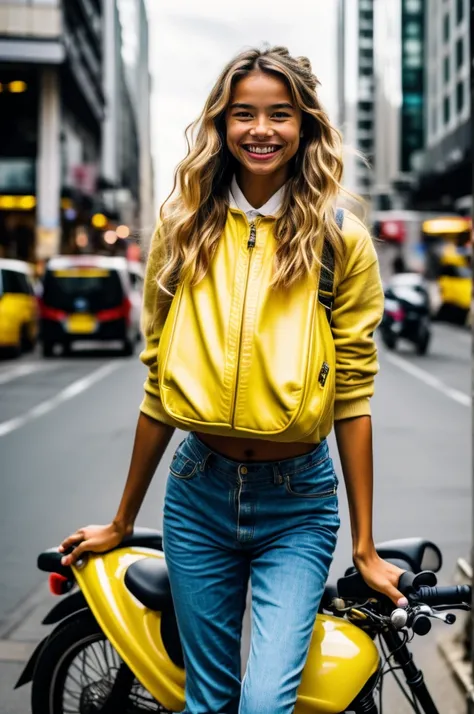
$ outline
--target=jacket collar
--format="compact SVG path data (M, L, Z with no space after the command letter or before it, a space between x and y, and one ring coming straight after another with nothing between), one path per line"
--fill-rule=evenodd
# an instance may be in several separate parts
M275 216L281 208L285 186L283 186L274 194L270 198L264 205L256 209L248 202L240 188L234 174L229 191L228 200L230 208L237 209L253 217L258 215L267 216Z

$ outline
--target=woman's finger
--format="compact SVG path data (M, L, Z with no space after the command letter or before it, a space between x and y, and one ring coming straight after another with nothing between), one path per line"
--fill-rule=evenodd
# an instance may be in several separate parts
M68 555L64 556L61 560L61 564L65 566L69 566L75 563L81 556L85 551L89 549L93 546L93 542L89 541L83 541Z
M71 535L62 542L58 549L61 553L72 545L79 542L83 540L84 536L83 531L78 531Z

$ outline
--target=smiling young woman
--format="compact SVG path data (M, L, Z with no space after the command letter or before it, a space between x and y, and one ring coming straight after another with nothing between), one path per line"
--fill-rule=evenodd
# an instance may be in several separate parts
M164 511L164 547L186 666L186 714L290 714L293 710L315 620L336 544L339 521L336 477L326 439L334 424L349 501L354 561L368 583L397 602L399 569L380 559L375 551L372 532L372 435L369 403L378 367L373 333L382 315L383 297L376 254L366 227L353 215L337 208L342 176L341 139L319 103L316 79L306 58L292 58L285 47L245 51L226 66L209 95L202 113L188 134L188 153L177 169L174 190L163 207L147 265L144 317L146 346L140 358L149 368L127 482L117 514L110 526L82 528L64 541L61 547L78 546L65 561L71 564L86 550L103 551L117 544L132 528L150 481L176 427L188 432L171 461ZM250 658L243 684L240 669L240 636L249 578L252 584L252 637Z

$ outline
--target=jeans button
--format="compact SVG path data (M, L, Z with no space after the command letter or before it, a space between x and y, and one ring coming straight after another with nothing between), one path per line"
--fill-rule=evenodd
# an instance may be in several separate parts
M243 466L241 466L240 471L241 475L245 475L249 472L248 471L247 467Z

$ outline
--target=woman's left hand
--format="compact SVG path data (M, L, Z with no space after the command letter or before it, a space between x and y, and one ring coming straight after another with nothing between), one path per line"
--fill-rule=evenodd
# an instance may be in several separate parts
M400 577L404 571L396 566L380 558L376 552L366 557L354 557L354 563L367 585L373 589L385 595L392 600L394 604L400 607L405 607L409 604L406 598L398 589L398 582Z

